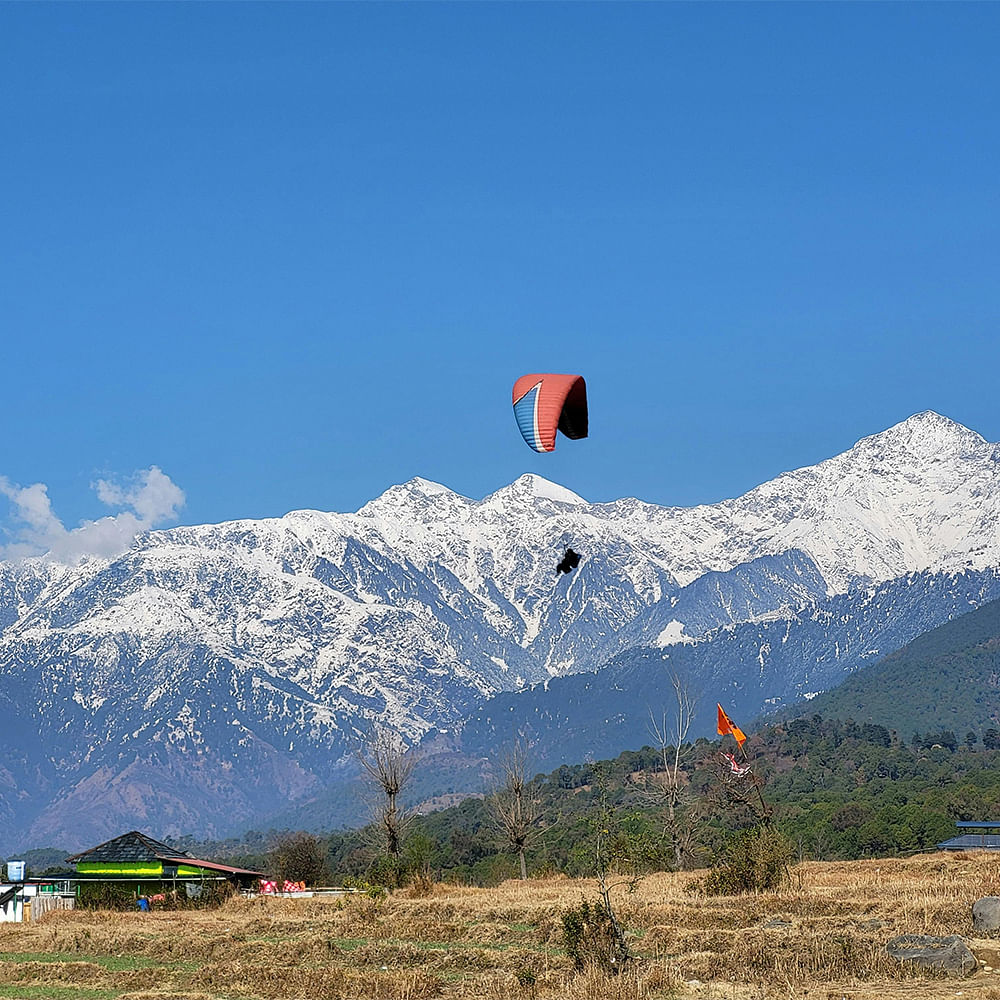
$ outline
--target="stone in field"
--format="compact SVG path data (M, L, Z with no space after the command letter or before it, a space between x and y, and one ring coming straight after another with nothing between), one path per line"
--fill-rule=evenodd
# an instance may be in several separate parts
M990 896L978 900L972 905L973 927L975 931L989 933L1000 930L1000 897Z
M919 967L956 973L962 975L967 975L978 968L978 962L961 936L953 935L942 937L919 935L902 935L889 941L886 946L888 954L899 962L910 962Z

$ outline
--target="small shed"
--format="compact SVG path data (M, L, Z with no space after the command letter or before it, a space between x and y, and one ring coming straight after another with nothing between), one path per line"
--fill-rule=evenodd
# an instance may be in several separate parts
M1000 851L1000 821L958 821L955 826L962 832L957 836L936 845L939 850L954 851L984 850L991 851ZM989 833L990 830L999 832Z

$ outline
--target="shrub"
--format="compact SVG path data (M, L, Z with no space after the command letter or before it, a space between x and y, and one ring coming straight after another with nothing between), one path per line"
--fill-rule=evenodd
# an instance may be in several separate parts
M794 851L791 842L782 834L770 826L759 826L740 831L729 839L720 858L705 878L702 887L708 895L733 895L749 892L775 891L787 880Z
M562 916L563 934L563 945L577 970L582 971L589 967L598 969L607 974L619 973L628 961L629 955L609 908L601 901L592 904L584 900L578 907L565 911Z
M380 902L387 897L389 890L385 885L362 879L348 877L343 880L344 887L355 889L358 894L362 894L367 898L376 902Z
M431 893L434 881L431 861L434 849L434 844L427 836L417 833L408 838L403 860L403 878L410 884L412 896L425 896Z
M328 884L330 877L326 860L326 844L319 838L305 832L281 834L269 856L269 871L278 880L304 881L311 886Z
M200 886L198 891L193 895L189 896L187 892L174 894L166 893L166 907L170 909L215 909L237 895L237 891L232 884L227 881L214 881Z
M522 993L533 1000L537 995L537 974L532 970L528 968L520 968L515 971L514 975Z
M80 908L125 911L135 909L138 894L134 885L125 885L108 882L104 883L86 883L80 886L79 895L76 905Z
M414 869L410 876L410 884L409 895L414 898L425 897L432 894L434 882L432 874L428 869Z
M376 857L371 863L367 873L367 881L374 885L381 886L391 891L398 889L405 885L408 879L408 873L405 865L401 859L390 855L383 854Z

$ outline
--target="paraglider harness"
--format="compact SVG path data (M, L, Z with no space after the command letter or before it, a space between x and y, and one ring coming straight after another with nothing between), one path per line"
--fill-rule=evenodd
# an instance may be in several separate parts
M581 557L572 548L568 548L565 553L561 561L558 563L556 568L557 576L563 573L568 574L578 566Z

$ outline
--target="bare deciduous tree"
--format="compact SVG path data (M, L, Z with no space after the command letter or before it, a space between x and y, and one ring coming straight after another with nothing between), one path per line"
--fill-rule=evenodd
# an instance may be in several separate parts
M595 955L607 971L620 972L633 957L624 929L620 921L613 896L616 890L623 889L630 893L635 892L639 885L646 867L648 843L642 834L636 835L623 824L608 797L608 772L605 765L599 764L594 766L594 783L599 793L597 814L592 817L596 836L594 843L594 868L601 905L607 924L603 942L598 939L593 942Z
M650 713L650 732L660 753L662 770L657 777L657 793L665 810L664 825L670 844L673 863L677 871L682 869L686 858L692 849L698 810L687 800L686 781L682 763L690 749L686 742L692 722L697 700L684 680L677 673L672 673L670 679L674 694L674 705L669 721L665 710L659 721Z
M386 854L398 861L406 828L411 817L400 803L400 795L412 776L416 761L414 754L408 751L401 736L396 730L383 724L374 724L364 736L358 755L359 762L374 794L370 803L373 822L377 823L384 839Z
M527 880L525 851L537 829L538 809L533 797L527 772L528 748L518 739L510 749L499 757L500 781L490 800L490 807L495 824L519 858L521 880Z
M734 775L730 766L721 760L717 766L718 780L715 787L714 796L721 807L731 814L765 826L771 824L772 810L763 797L764 779L756 772L756 768L748 768L742 775ZM743 757L749 766L749 758Z

